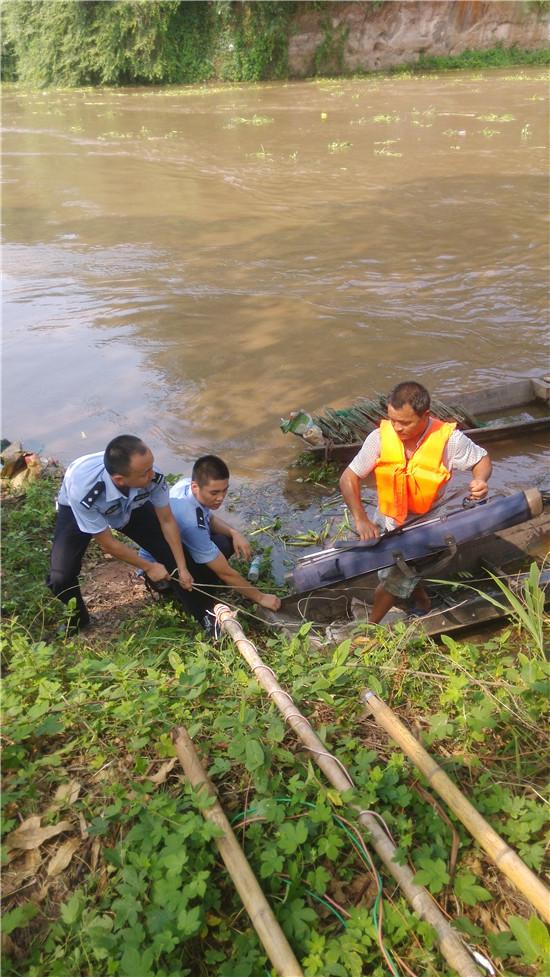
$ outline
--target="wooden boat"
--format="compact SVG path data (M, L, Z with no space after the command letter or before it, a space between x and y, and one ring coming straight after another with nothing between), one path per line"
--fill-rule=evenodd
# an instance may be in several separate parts
M447 405L432 397L432 413L444 420L455 419L459 427L475 442L481 445L522 437L541 431L550 431L550 375L507 382L462 395L457 403ZM385 415L385 399L379 396L371 400L360 400L353 407L336 410L327 410L325 414L313 417L311 429L301 433L292 429L292 422L283 422L282 427L299 437L304 448L315 457L348 464L359 450L363 441ZM316 436L314 444L311 439L312 430Z
M414 565L420 569L424 578L448 582L436 585L429 584L432 595L432 610L428 616L414 619L414 626L432 636L473 627L505 617L507 611L495 607L483 594L493 595L495 591L494 576L505 577L507 583L514 585L513 574L542 553L550 551L550 501L535 490L527 489L525 495L529 502L529 510L523 520L512 525L505 514L502 521L505 528L484 533L477 523L470 539L462 530L456 531L465 520L461 513L450 514L445 521L449 531L445 540L445 527L441 526L442 539L446 546L435 546L432 555L426 555L426 539L431 544L433 527L429 527L429 534L419 526L416 534L424 540L419 547L420 558L414 557ZM294 631L307 620L322 628L353 629L367 617L378 581L377 568L338 580L346 569L341 562L336 579L329 571L327 583L322 581L323 573L317 573L317 586L298 589L283 599L280 612L259 611L265 620ZM313 579L307 572L312 566L318 568L324 557L327 568L338 559L338 550L334 548L304 558L297 563L293 576L296 583ZM403 540L396 537L396 552L400 546L406 562L413 559L414 546L403 547ZM545 591L550 598L550 581L546 571L543 578ZM520 519L521 512L511 495L508 501ZM408 533L411 538L416 528L412 525ZM413 619L405 617L406 622L413 624ZM453 539L453 529L459 541ZM494 520L486 523L494 527Z
M419 617L402 612L390 612L384 625L391 628L402 623L412 630L433 637L451 633L462 632L505 621L513 612L513 607L507 601L494 578L498 577L512 593L521 596L525 584L530 576L528 572L506 574L488 566L482 567L474 583L465 582L450 589L440 585L430 585L432 608L427 615ZM360 629L360 625L369 621L356 610L354 619L336 622L326 629L326 636L337 644ZM550 570L542 569L537 583L545 595L545 604L550 603Z

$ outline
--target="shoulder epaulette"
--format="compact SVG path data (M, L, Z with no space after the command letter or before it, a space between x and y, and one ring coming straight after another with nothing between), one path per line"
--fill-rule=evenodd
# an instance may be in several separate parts
M155 472L153 476L152 481L153 482L158 485L158 484L162 484L162 483L164 479L164 475L163 474L159 472Z
M81 501L80 504L89 510L97 500L100 495L105 491L105 482L101 480L96 483Z

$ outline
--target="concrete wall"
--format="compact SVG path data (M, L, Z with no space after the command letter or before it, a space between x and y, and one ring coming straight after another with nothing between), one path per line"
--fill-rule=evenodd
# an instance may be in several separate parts
M305 12L295 18L289 49L289 67L291 77L302 77L315 74L318 69L335 73L379 70L417 61L420 55L457 55L468 49L483 50L500 45L507 48L514 46L529 50L548 46L550 39L550 19L548 10L526 2L484 2L477 0L392 0L379 4L357 2L327 3L319 10Z

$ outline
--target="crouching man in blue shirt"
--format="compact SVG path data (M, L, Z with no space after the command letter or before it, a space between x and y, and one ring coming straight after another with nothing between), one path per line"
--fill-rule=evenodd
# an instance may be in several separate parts
M78 579L84 554L91 540L95 539L106 554L144 571L154 587L171 578L176 570L178 583L171 584L170 597L202 623L211 602L198 592L192 591L194 580L190 572L178 528L170 507L168 486L163 475L155 468L153 454L140 438L130 435L121 435L110 442L104 452L84 456L71 463L66 471L57 501L57 514L50 568L47 583L51 591L66 605L73 598L76 607L69 620L68 630L73 633L87 626L91 620L80 590ZM152 556L147 561L137 551L113 536L112 528L147 549Z
M200 579L219 587L221 583L236 590L244 596L263 607L273 611L280 610L281 602L277 596L264 593L243 577L229 564L228 559L233 553L247 560L251 557L250 545L244 536L225 522L217 515L217 511L222 505L228 490L229 482L229 470L224 461L215 455L206 455L196 461L193 468L191 478L181 478L170 490L170 507L178 527L183 545L188 556L188 564L195 579ZM148 555L143 549L139 554L146 559Z

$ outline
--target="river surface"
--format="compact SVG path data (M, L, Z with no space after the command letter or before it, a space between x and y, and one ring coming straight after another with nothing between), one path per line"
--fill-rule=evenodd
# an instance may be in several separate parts
M165 471L187 471L197 454L214 451L227 459L238 486L253 484L271 512L283 495L292 509L307 509L322 490L295 480L303 475L289 466L300 450L297 440L278 431L279 419L298 406L314 411L387 389L403 378L417 378L441 396L457 400L459 391L548 371L548 77L539 67L420 77L371 78L238 86L31 92L8 85L3 92L4 344L3 433L64 462L98 449L119 432L140 433ZM496 487L549 483L550 438L541 436L496 450Z

